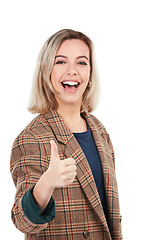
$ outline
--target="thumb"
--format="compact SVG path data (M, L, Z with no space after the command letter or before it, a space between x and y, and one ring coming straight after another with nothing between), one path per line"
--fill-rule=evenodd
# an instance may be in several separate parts
M52 140L50 141L51 147L51 160L54 160L52 161L56 160L60 160L58 152L58 149L56 144L54 140Z

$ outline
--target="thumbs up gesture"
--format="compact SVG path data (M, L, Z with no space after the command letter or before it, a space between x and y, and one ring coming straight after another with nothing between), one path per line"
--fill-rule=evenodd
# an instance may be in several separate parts
M56 143L52 140L50 141L51 147L51 158L48 170L47 169L50 184L53 188L58 187L63 187L69 185L73 182L76 175L76 162L73 158L69 158L62 160L60 160Z
M76 175L76 163L74 159L73 158L63 159L65 160L60 160L56 143L52 140L50 141L51 147L51 157L49 167L46 172L44 172L38 181L33 190L33 195L37 203L40 207L42 211L44 210L48 203L53 192L56 187L63 187L69 185L73 182Z

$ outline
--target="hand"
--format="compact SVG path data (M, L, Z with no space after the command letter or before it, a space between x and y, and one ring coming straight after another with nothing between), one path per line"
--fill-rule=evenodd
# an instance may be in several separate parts
M76 162L73 158L63 159L65 160L60 160L56 143L52 140L50 141L51 147L51 158L48 170L47 171L47 175L49 185L53 188L58 187L63 187L69 185L73 182L76 175Z

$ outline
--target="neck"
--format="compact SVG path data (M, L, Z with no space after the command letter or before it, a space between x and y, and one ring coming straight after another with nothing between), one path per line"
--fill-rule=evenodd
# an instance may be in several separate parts
M60 105L57 111L58 113L62 118L66 124L70 129L73 132L82 132L87 131L87 126L85 121L81 116L80 111L80 107L75 107L74 105L68 106L64 105Z
M57 111L61 116L64 120L77 120L81 118L80 113L80 107L76 107L72 105L70 106L62 105L61 107L60 105Z

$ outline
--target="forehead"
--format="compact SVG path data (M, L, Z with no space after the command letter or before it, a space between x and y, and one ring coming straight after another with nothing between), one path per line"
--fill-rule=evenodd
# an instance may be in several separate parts
M63 42L62 43L59 48L56 55L60 54L68 56L72 55L73 56L79 56L84 55L89 58L89 49L86 43L83 41L79 39L68 39Z

